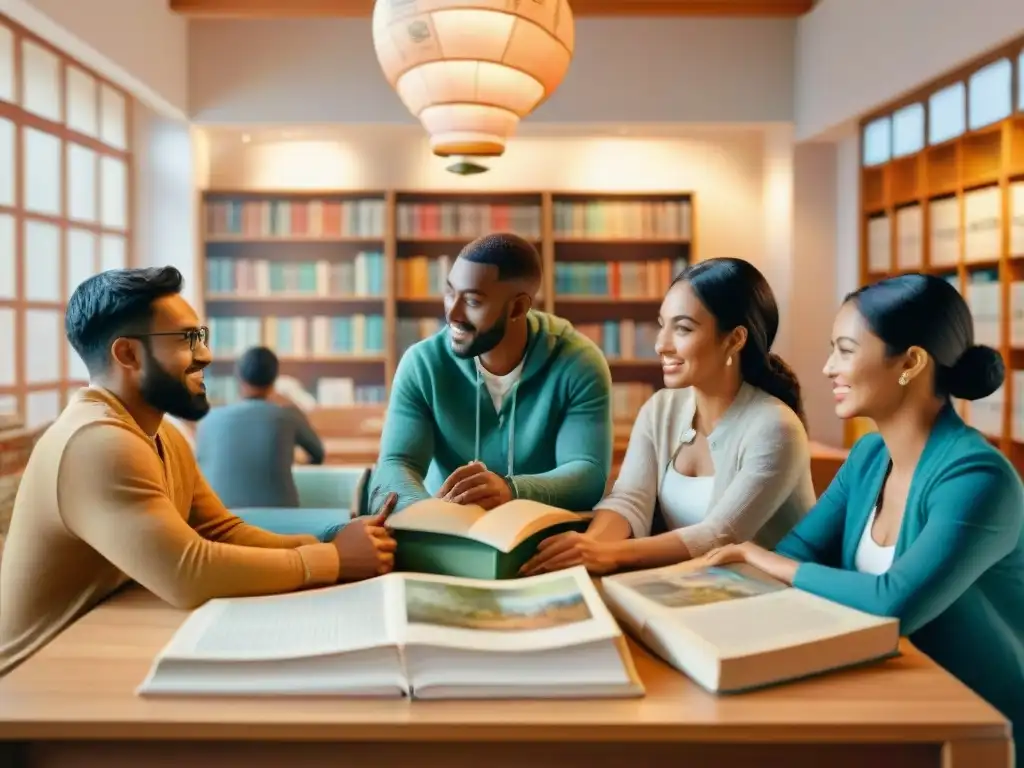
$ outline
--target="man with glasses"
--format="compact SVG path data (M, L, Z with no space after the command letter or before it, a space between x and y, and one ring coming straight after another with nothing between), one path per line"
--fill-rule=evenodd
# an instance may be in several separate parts
M186 441L177 430L162 423L164 413L195 421L209 410L202 373L212 359L207 343L208 332L181 293L183 278L176 268L110 270L84 281L69 299L65 321L66 337L89 369L91 384L75 393L65 409L40 438L25 469L17 495L0 570L0 676L36 652L72 622L129 580L134 580L176 607L192 608L212 598L277 593L375 576L392 570L395 544L383 524L395 501L387 500L380 515L348 523L331 543L320 543L312 536L281 536L249 525L232 515L208 486Z

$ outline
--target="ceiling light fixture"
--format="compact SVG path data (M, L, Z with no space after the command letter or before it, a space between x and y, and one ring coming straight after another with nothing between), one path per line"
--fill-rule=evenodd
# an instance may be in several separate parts
M519 122L555 92L569 68L574 49L574 20L567 0L376 0L372 21L374 48L384 74L402 101L428 132L433 153L439 156L493 157L502 155Z

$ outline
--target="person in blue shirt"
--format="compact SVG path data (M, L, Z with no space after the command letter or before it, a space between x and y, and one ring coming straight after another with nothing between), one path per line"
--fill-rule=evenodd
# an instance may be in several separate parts
M279 361L274 352L267 347L252 347L238 361L237 372L242 400L211 410L199 423L196 435L196 457L200 470L213 490L229 509L253 507L299 507L299 498L292 472L296 447L302 448L312 464L322 464L325 458L325 447L301 409L275 397L274 386L279 370Z
M707 564L746 562L795 587L869 613L899 618L902 635L1009 718L1016 736L1024 726L1024 487L1014 467L980 432L965 424L954 408L950 397L976 401L992 394L1003 384L1005 373L1002 357L989 347L975 345L972 317L964 300L949 282L934 276L907 274L869 285L848 296L834 322L831 353L824 371L832 382L837 416L846 419L863 416L874 421L878 431L859 439L822 498L771 552L749 543L725 546L706 555Z

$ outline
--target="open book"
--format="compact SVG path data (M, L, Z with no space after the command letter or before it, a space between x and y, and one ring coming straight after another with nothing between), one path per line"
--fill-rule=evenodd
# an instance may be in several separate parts
M388 524L398 545L395 568L399 571L429 573L480 579L505 579L517 577L519 569L536 551L537 545L545 538L569 530L585 531L592 514L581 515L529 500L514 500L489 511L475 505L460 505L438 499L426 499L412 504L389 517Z
M621 631L583 567L514 581L489 582L432 575L391 574L362 582L273 596L214 599L192 612L156 659L137 693L144 695L318 695L435 698L638 697L645 694Z
M600 580L606 604L627 628L659 656L711 692L734 692L760 687L897 655L899 648L898 620L870 615L787 586L746 565L706 568L693 563L616 575Z

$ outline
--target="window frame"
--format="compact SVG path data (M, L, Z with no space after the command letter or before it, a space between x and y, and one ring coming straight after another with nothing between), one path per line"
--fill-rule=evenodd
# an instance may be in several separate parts
M30 312L40 310L59 313L62 328L69 287L68 259L70 231L90 232L94 237L92 273L100 272L103 262L103 239L107 234L123 238L126 267L134 263L133 225L134 165L133 118L134 100L128 92L81 62L1 13L0 24L12 33L13 102L0 98L0 118L12 123L14 130L13 205L0 204L0 214L13 218L14 240L14 298L0 297L0 308L14 311L14 367L13 384L0 385L0 402L13 398L18 415L32 428L41 427L46 423L29 423L28 401L32 394L56 392L58 399L57 414L64 408L70 394L88 382L71 372L70 351L63 333L59 335L57 349L52 350L58 361L56 380L32 382L27 380L30 338L27 320ZM56 137L60 142L60 215L50 215L26 209L25 136L29 128ZM59 254L58 299L54 301L33 300L27 296L28 270L26 247L26 225L30 221L56 226L59 232ZM25 108L23 42L29 42L57 57L60 120L49 120ZM96 212L93 222L71 218L68 162L71 144L94 151L95 174L93 195ZM69 67L74 67L95 82L96 137L68 127L69 102L68 84ZM102 160L105 156L115 158L124 164L124 228L104 226L102 218ZM105 87L123 102L123 148L104 141L104 91Z

